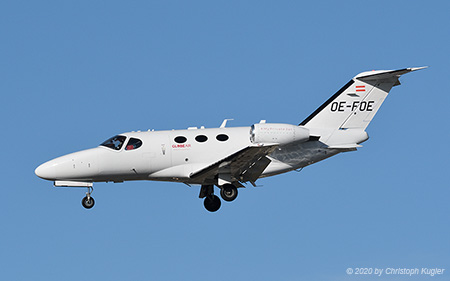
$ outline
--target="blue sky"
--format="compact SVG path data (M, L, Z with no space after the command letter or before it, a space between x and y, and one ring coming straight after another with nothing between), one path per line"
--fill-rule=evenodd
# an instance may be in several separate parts
M428 280L423 276L348 276L345 269L359 267L440 267L448 271L430 280L448 280L450 272L450 194L448 182L449 154L448 106L450 102L446 84L449 76L450 22L448 1L191 1L1 1L0 6L0 50L1 134L4 144L1 160L3 202L0 206L0 258L2 280L395 280ZM81 207L84 189L54 189L51 182L38 179L33 172L39 164L61 155L95 146L115 134L135 130L183 129L192 126L218 127L224 118L234 118L228 126L248 126L261 120L298 124L357 73L374 69L393 69L425 65L431 68L402 76L402 86L394 88L368 129L371 138L359 151L343 154L295 172L260 180L261 187L242 190L234 203L224 203L218 213L207 213L198 197L199 188L174 183L140 182L95 185L96 206L88 211Z

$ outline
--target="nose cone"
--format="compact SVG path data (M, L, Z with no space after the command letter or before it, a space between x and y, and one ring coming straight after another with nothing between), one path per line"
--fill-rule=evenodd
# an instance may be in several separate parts
M56 169L55 164L53 161L49 161L47 162L42 164L35 169L35 174L39 177L43 179L50 180L55 180L56 178Z
M40 178L53 181L60 180L92 180L97 175L99 171L97 163L97 156L98 152L102 148L94 148L69 154L56 158L45 163L36 168L35 173Z

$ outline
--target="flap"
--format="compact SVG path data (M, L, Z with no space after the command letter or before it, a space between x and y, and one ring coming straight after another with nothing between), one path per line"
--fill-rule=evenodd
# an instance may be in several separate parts
M202 169L191 174L190 179L196 179L196 181L204 181L207 179L213 179L220 173L230 174L233 181L239 181L243 182L250 181L254 181L261 175L265 168L269 165L270 161L266 156L275 150L279 145L268 145L264 146L249 146Z

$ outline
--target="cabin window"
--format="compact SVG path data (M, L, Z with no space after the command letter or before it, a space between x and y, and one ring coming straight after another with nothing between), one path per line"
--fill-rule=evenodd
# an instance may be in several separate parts
M127 144L125 148L125 150L133 150L138 148L142 146L142 141L139 139L134 138L130 138L130 139Z
M107 140L100 145L103 146L116 150L120 150L124 143L126 139L126 136L117 135Z
M226 135L224 134L220 134L216 136L216 139L219 141L223 141L221 142L226 141L230 138Z
M187 138L183 136L179 136L175 137L174 141L177 143L185 143L187 140Z
M208 140L207 136L203 135L199 135L195 137L195 140L198 142L206 142Z

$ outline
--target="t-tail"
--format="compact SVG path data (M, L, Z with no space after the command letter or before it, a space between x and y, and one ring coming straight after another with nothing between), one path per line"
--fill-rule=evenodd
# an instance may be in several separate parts
M365 130L377 112L387 96L392 87L400 85L399 77L404 74L414 71L422 69L427 67L420 67L416 68L408 68L397 70L385 70L364 72L357 75L323 104L299 125L309 129L311 135L316 137L330 148L353 149L360 146L359 144L367 140L368 136Z

